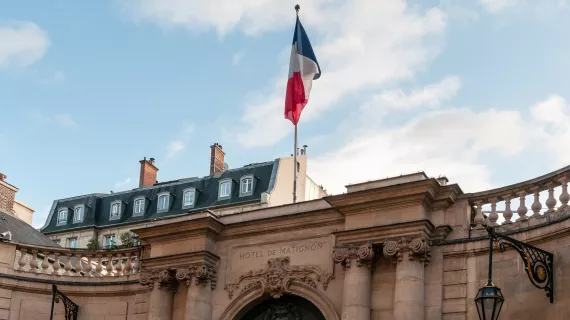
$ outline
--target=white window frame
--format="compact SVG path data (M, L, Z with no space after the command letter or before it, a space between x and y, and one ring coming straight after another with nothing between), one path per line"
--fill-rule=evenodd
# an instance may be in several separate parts
M162 192L157 195L157 213L169 212L171 203L172 196L170 192ZM165 208L161 208L160 205L161 205L160 200L163 197L167 197L167 207Z
M52 240L53 242L60 246L61 246L61 239L56 239Z
M86 206L82 204L74 207L74 211L72 223L82 223L85 217L85 210ZM78 219L77 216L77 211L80 207L81 211L81 219Z
M116 238L115 234L108 234L103 236L103 248L106 249L110 249L113 243L116 244ZM109 240L109 245L106 244L107 240L108 239L113 239L111 240ZM112 241L112 243L110 242Z
M232 184L233 184L231 179L225 179L219 181L218 195L218 199L227 199L231 198L232 190ZM222 195L222 188L225 184L229 184L229 191L227 195Z
M58 226L65 225L67 224L68 216L69 209L66 207L64 208L59 208L57 211L57 221L56 221ZM63 221L61 221L60 216L61 212L65 212Z
M122 208L123 204L121 200L112 201L110 205L109 220L117 220L121 218L122 212ZM117 216L113 216L113 208L116 204L117 206Z
M191 188L187 188L183 190L182 195L182 208L191 208L195 206L197 193L196 190L196 188L192 187ZM187 193L193 193L192 200L190 203L185 203L186 195Z
M254 193L253 192L255 185L255 180L253 175L245 175L240 178L240 197L245 196L250 196ZM243 192L244 182L248 180L251 180L250 190Z
M138 197L134 198L133 207L133 216L144 216L144 215L146 211L146 198L143 196ZM137 202L139 202L142 201L142 211L138 212L137 211Z
M78 241L77 237L70 237L72 238L67 238L66 241L66 247L69 248L77 248L77 245ZM75 241L75 245L74 247L70 246L70 245L72 241Z

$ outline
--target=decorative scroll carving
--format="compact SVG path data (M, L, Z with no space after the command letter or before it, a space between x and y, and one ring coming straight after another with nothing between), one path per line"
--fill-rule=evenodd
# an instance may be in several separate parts
M201 285L205 286L209 283L213 291L217 285L217 277L216 270L212 267L204 264L197 266L192 266L187 269L179 269L176 273L176 279L179 281L184 281L187 286L190 286L193 280L196 285Z
M65 310L65 320L77 320L79 306L75 303L64 294L58 290L56 285L52 283L52 311L50 319L53 318L54 303L59 303L60 301L63 303Z
M357 267L361 267L363 265L371 265L371 262L374 257L374 251L370 242L359 246L355 245L350 245L342 247L335 247L333 250L333 259L335 263L340 263L345 268L350 268L351 264L351 260L356 260Z
M177 290L177 283L175 280L175 270L168 268L161 270L156 270L144 271L140 273L139 279L139 283L144 286L148 286L149 290L152 290L157 283L158 287L170 290L176 292Z
M252 270L240 276L236 283L226 284L224 288L228 293L231 300L235 292L243 281L252 280L246 285L242 291L249 289L256 286L261 286L264 292L270 295L274 298L279 298L285 293L289 293L289 287L292 281L298 281L309 285L314 288L317 288L317 282L322 283L323 289L326 290L330 281L333 277L333 273L325 273L317 266L310 265L300 266L289 266L290 259L287 255L286 257L281 257L269 259L267 268L264 269Z
M397 240L388 240L383 243L383 252L384 256L389 257L394 257L396 262L402 261L404 254L407 254L409 260L414 260L417 256L424 263L430 262L430 249L429 244L426 238L422 237L402 237Z

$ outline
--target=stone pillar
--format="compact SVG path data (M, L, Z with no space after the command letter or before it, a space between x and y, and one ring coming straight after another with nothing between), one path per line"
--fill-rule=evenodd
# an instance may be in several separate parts
M426 239L422 237L417 237L413 238L407 237L403 237L398 240L389 241L385 241L383 245L383 252L386 257L393 257L397 263L394 299L394 319L399 320L416 320L425 318L424 301L424 293L425 289L424 278L424 266L429 260L429 247Z
M344 278L342 313L342 319L359 320L370 320L371 314L371 270L374 253L371 243L369 243L359 246L350 245L346 247L335 247L333 253L333 259L336 263L340 263L345 271Z
M187 296L184 319L187 320L212 320L212 300L211 302L212 292L216 286L217 281L215 268L205 265L199 266L191 266L190 268L178 270L176 274L177 279L184 282L187 288Z
M150 295L148 317L149 320L172 320L173 296L177 289L177 283L174 277L174 270L168 269L158 271L158 270L148 272L144 272L140 274L139 282L143 285L147 285L151 291Z

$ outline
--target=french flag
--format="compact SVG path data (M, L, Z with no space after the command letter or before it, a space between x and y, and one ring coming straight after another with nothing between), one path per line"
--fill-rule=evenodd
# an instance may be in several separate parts
M285 105L285 118L290 120L295 125L297 125L302 111L308 101L312 85L312 81L317 79L321 76L321 71L315 55L307 35L300 21L298 16L297 16L292 46L287 86Z

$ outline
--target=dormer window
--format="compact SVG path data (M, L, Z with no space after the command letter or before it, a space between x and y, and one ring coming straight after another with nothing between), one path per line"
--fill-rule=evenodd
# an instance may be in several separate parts
M195 205L196 195L196 189L194 188L188 188L183 190L183 194L182 205L183 208L189 208L194 206Z
M120 201L115 201L111 203L110 211L110 215L109 220L115 220L120 218L121 214L122 206L122 202Z
M73 223L79 223L83 221L84 220L85 210L85 206L83 205L76 205L74 209Z
M228 180L224 180L220 181L219 188L219 194L218 198L221 199L225 199L230 198L231 194L231 192L232 184L230 179L226 179Z
M253 194L254 183L254 179L253 175L247 175L249 176L245 176L240 179L240 196L249 196Z
M171 194L168 192L163 192L158 195L157 210L158 213L165 212L169 211L171 200Z
M57 221L57 225L65 225L67 222L67 218L68 210L67 208L63 208L58 210Z
M144 215L146 207L146 199L143 197L137 197L139 198L135 198L134 203L133 212L133 216L140 216Z

